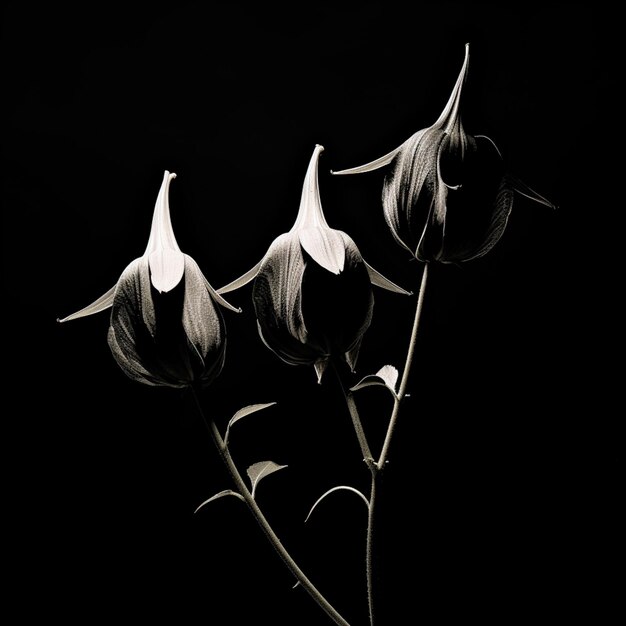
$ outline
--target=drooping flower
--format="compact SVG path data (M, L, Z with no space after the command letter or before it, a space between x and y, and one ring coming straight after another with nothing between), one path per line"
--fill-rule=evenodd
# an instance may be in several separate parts
M384 277L365 262L355 243L345 232L330 228L322 211L318 180L318 161L324 146L316 145L305 176L298 215L292 228L275 239L260 262L238 279L216 291L226 293L253 281L252 296L260 336L266 346L285 362L294 365L314 365L319 382L331 358L336 358L347 363L350 368L354 369L363 337L371 322L374 302L372 284L403 294L410 294Z
M65 322L94 314L112 306L108 336L108 343L115 359L121 368L131 379L148 385L180 388L196 384L203 386L208 384L220 373L224 363L226 342L225 323L219 305L238 311L224 300L211 286L194 260L189 255L182 253L175 238L171 222L169 203L169 185L176 174L165 171L161 187L156 201L148 244L143 255L130 263L122 273L115 286L90 305L60 320Z
M434 124L417 132L393 151L362 166L331 172L336 175L364 173L389 165L384 181L382 195L385 219L396 241L420 261L436 261L444 263L463 262L483 256L499 241L506 227L512 207L515 191L549 207L555 206L507 171L501 154L493 141L484 135L468 135L463 128L460 108L462 89L467 75L469 60L469 44L466 44L464 63L445 108Z

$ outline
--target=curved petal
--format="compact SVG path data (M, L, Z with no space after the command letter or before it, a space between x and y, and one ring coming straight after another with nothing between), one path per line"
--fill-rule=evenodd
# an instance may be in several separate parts
M266 346L284 361L293 365L304 364L313 364L321 354L319 346L309 345L309 338L302 311L302 283L306 264L297 234L285 233L274 240L263 259L253 284L252 297L260 336Z
M430 220L430 228L434 229L432 235L440 239L435 243L431 236L431 249L422 248L421 253L434 255L430 257L445 263L467 261L485 255L503 235L512 206L513 195L509 184L505 179L505 167L499 152L491 142L479 137L472 139L472 149L467 151L460 170L461 185L456 189L446 188L445 209L445 218L442 232L434 220Z
M381 288L383 288L393 292L405 295L412 295L412 292L403 289L385 277L366 262L364 261L372 284Z
M115 360L127 376L137 382L154 386L162 384L159 377L154 375L147 366L143 348L153 342L155 331L155 310L151 295L148 261L142 257L133 261L125 270L119 280L115 295L108 334L108 343Z
M303 228L328 227L322 211L318 180L318 168L319 156L324 149L322 145L316 144L307 169L302 189L300 206L296 220L290 232L294 232L297 228Z
M185 288L182 319L183 327L190 343L196 351L203 362L207 367L209 356L219 351L222 344L225 340L225 327L220 310L216 307L208 289L205 277L194 259L185 253L184 257L185 265Z
M149 259L152 285L161 293L166 293L172 290L182 279L185 266L185 261L175 238L171 222L169 202L169 188L171 180L175 178L176 174L170 174L166 169L155 206L150 236L144 255Z
M374 160L363 165L337 171L330 170L332 175L342 175L363 173L376 170L387 165L392 162L395 157L402 148L403 144L390 152Z
M297 231L301 245L314 261L332 273L337 274L343 270L345 255L342 239L338 232L329 227L323 214L319 190L318 175L319 156L324 150L323 146L317 144L311 157L303 185L299 210L295 223L289 232L293 233Z
M398 155L394 163L394 168L385 177L382 194L384 217L396 241L414 255L423 236L424 230L433 209L433 194L438 184L437 165L440 146L447 136L443 131L429 128L418 132L405 142L404 148Z
M221 294L233 291L245 285L254 279L258 273L259 269L261 265L261 260L256 265L245 273L240 277L236 279L224 286L216 290L217 294Z
M151 335L154 336L156 332L156 315L151 290L149 265L145 257L140 257L129 264L122 273L118 282L114 302L114 306L118 305L121 298L126 297L130 308L141 313L141 319Z
M329 273L316 264L310 263L306 267L302 289L302 314L305 321L308 334L308 342L323 347L320 357L322 361L329 356L346 361L352 370L355 366L363 336L371 322L374 303L373 289L368 271L358 248L352 239L345 232L337 231L343 237L346 257L344 271L337 275Z
M112 306L113 302L114 294L117 285L115 285L91 304L68 316L62 319L57 319L57 321L61 323L87 316L103 311Z
M469 62L469 43L465 43L465 55L464 62L461 69L448 101L441 114L432 127L442 130L447 133L456 132L460 131L460 120L459 109L462 90L467 74Z
M161 293L166 293L170 291L179 284L183 276L185 269L185 261L183 253L176 250L165 248L161 248L149 254L148 258L151 275L151 281L156 290Z
M297 230L300 243L302 247L310 256L315 262L333 274L338 274L343 270L345 261L345 251L343 239L339 231L326 227L314 227L308 228L304 227Z
M165 170L163 180L157 198L155 205L149 239L144 255L147 256L153 252L160 248L167 248L180 251L180 250L175 238L171 222L169 202L169 187L172 179L176 178L176 174Z

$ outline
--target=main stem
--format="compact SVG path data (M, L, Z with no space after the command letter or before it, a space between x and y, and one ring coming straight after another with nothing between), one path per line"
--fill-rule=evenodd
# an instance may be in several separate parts
M283 545L254 499L235 464L225 443L214 421L206 418L195 389L191 389L197 409L209 431L221 457L227 468L238 491L244 499L253 516L265 534L270 543L279 555L285 564L301 585L310 595L328 616L339 626L351 626L325 598L299 567Z
M407 353L406 360L398 392L395 398L392 412L384 442L377 464L378 469L382 469L386 462L391 441L399 413L401 403L405 395L412 363L423 305L427 282L429 265L425 264L424 266L413 325Z
M366 547L366 573L370 626L375 625L373 577L375 509L376 505L376 493L378 478L386 463L391 441L399 413L402 400L405 396L414 354L428 277L428 264L425 263L423 271L412 330L404 368L398 392L394 399L394 403L387 431L378 461L372 458L367 440L353 395L342 386L357 438L367 464L371 472L371 478Z

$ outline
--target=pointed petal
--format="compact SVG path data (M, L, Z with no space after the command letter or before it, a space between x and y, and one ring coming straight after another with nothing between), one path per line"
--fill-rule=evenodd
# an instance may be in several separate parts
M144 256L148 257L151 274L151 281L154 287L161 293L166 293L174 288L182 280L184 269L184 259L176 241L171 223L169 203L169 189L170 181L177 176L169 173L166 169L160 190L155 205L151 230L149 241Z
M256 265L245 273L240 277L231 282L215 291L219 294L221 294L233 291L243 286L253 280L256 276L258 272L261 265L262 261L259 261Z
M188 339L206 365L210 356L219 352L225 340L225 328L221 313L215 306L210 293L206 287L206 280L195 260L185 253L184 257L185 265L184 273L185 277L185 289L182 320L184 329Z
M236 307L232 305L221 296L210 284L206 278L204 278L206 287L215 301L220 305L236 313L242 313L242 307Z
M460 260L467 261L481 257L491 250L500 239L506 228L513 204L513 191L508 183L507 179L503 178L496 198L493 205L492 215L487 231L483 237L480 245L471 256L466 256Z
M323 375L328 365L328 358L319 358L314 364L314 368L317 376L317 380L318 384L321 384Z
M310 255L312 259L325 269L334 274L338 274L343 271L345 260L345 250L344 241L339 231L326 227L312 227L310 228L299 228L297 232L303 249Z
M336 171L331 170L331 174L336 175L358 174L376 170L390 163L402 148L404 144L403 144L395 149L379 158L360 166Z
M235 307L228 302L213 288L204 275L197 264L192 258L185 254L184 256L186 265L185 268L189 267L193 267L194 272L199 273L202 281L211 298L218 304L236 313L241 313L243 309Z
M321 356L327 356L323 348L310 337L306 327L302 307L302 288L304 272L307 266L297 234L284 233L274 240L264 258L252 287L252 299L257 320L259 334L264 344L282 360L292 365L312 365ZM310 266L322 272L321 267L311 263Z
M167 248L160 248L150 254L148 258L151 274L151 282L155 289L161 293L166 293L170 291L179 284L183 276L185 268L185 262L184 255L180 251Z
M427 233L420 244L418 257L423 260L430 259L446 263L454 263L474 259L489 251L503 234L512 205L513 195L510 185L505 179L505 167L499 152L490 140L480 137L472 139L459 172L459 178L462 185L457 189L447 188L439 180L436 187L435 209L429 219Z
M460 122L459 110L461 94L463 85L466 78L469 62L469 43L465 44L465 59L456 82L446 105L433 127L443 130L448 133L458 129Z
M318 180L318 170L319 156L324 149L322 145L316 144L307 169L302 189L300 206L296 220L290 231L291 233L300 228L307 228L328 227L322 211Z
M147 256L161 248L165 248L180 251L179 247L176 241L171 223L169 201L169 188L171 180L176 178L176 174L170 172L165 170L163 180L156 200L149 240L144 255Z
M340 273L343 269L345 258L345 253L341 236L328 226L322 211L318 180L318 168L319 156L324 149L321 145L317 144L311 157L303 185L299 210L295 223L289 232L298 234L302 248L321 266L334 274Z
M91 315L102 311L112 306L114 297L115 290L117 285L115 285L103 295L88 306L62 319L56 320L60 323Z
M413 295L413 293L405 290L386 278L365 261L366 267L372 284L379 287L398 293L406 295Z
M163 384L160 375L147 370L145 356L141 354L151 342L155 334L156 317L151 291L148 262L144 256L130 263L120 277L115 295L108 334L108 342L112 353L119 366L129 378L143 384L154 385Z
M509 173L507 176L508 181L513 190L522 195L549 208L556 209L557 206L532 189L517 177Z
M349 367L351 372L354 373L356 369L356 365L358 358L362 342L363 336L361 336L351 348L345 354L345 360Z
M396 159L393 170L387 173L384 180L382 193L383 209L385 220L397 242L413 255L423 234L427 218L432 213L433 194L438 184L437 171L437 160L441 143L446 139L446 134L438 129L427 128L417 132L406 141L403 149Z

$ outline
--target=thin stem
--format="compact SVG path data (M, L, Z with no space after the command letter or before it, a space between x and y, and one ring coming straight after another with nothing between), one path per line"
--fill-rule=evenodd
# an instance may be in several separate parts
M395 427L401 403L406 391L416 343L417 336L423 305L426 288L428 273L428 264L425 263L423 271L411 336L402 377L397 396L394 401L394 405L388 427L384 442L377 465L379 469L383 468L387 458L392 437Z
M367 536L366 549L366 570L370 626L374 626L375 621L374 616L374 604L373 575L374 571L373 560L374 526L374 517L376 497L376 489L378 470L376 467L371 467L371 484L368 514Z
M286 566L302 586L333 621L339 626L349 626L349 624L325 598L302 571L278 538L248 489L226 446L214 421L207 419L199 401L196 391L192 388L192 393L197 408L214 441L219 453L229 472L239 492L242 496L253 516L263 531L272 546L280 556Z
M360 447L363 459L370 468L374 461L362 424L358 410L352 392L346 389L342 382L341 377L336 367L334 367L337 379L344 395L358 442Z

